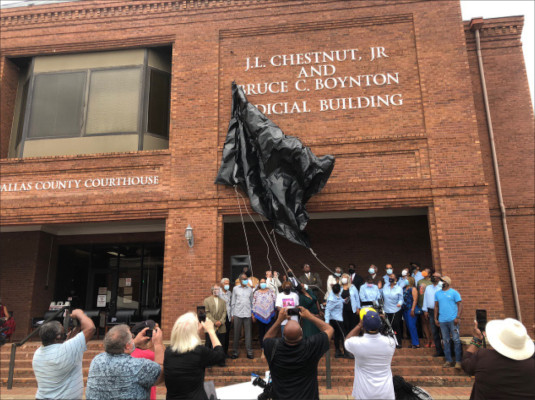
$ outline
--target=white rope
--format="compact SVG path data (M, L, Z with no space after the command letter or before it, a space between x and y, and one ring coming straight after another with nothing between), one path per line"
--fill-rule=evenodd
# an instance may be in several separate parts
M247 234L246 231L240 202L239 201L239 197L237 196L238 203L240 214L242 225L243 230L245 238L248 256L249 258L249 264L251 271L251 276L254 276L253 269L252 260L251 256L250 251ZM239 193L235 184L234 189L238 196Z

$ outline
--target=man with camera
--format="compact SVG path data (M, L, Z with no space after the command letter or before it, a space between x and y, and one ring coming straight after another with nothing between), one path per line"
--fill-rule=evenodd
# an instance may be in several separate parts
M396 347L395 341L393 337L385 336L380 333L383 324L379 315L376 311L369 310L363 317L359 323L347 336L345 342L345 349L353 354L355 361L353 390L352 394L355 399L395 399L391 367L391 363ZM361 338L359 334L364 328L364 334Z
M76 309L71 312L70 318L77 320L81 331L73 337L67 340L67 335L63 325L57 321L51 321L44 324L39 328L39 335L43 345L37 349L34 355L32 364L38 387L36 399L82 399L84 388L82 369L83 354L87 349L87 343L93 336L95 332L95 326L92 320L80 309Z
M303 319L311 321L321 332L307 338L303 338L303 332L298 322L289 319L287 308L281 308L277 320L264 337L264 350L269 365L273 383L271 397L278 400L319 399L319 393L317 375L317 366L320 359L329 348L329 344L334 332L333 328L303 307L298 307L299 313ZM282 338L276 338L278 332L283 321L287 321Z

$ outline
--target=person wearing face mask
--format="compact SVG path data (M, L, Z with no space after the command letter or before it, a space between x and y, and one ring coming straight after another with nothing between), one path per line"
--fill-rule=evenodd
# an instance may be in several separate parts
M161 329L156 326L151 336L154 347L154 361L142 358L131 357L131 353L136 349L136 343L142 334L146 341L151 339L144 335L148 328L143 329L134 339L129 327L124 324L116 325L105 334L104 345L105 352L94 357L90 365L87 381L86 397L88 400L99 399L117 400L122 399L148 399L150 395L150 388L163 381L164 375L163 369L165 348L163 344L163 337Z
M359 294L357 290L350 280L350 276L347 274L343 274L341 279L342 287L341 296L344 301L343 310L343 326L344 334L346 335L359 323L360 303ZM347 352L346 355L350 355Z
M413 277L408 277L408 285L404 288L403 293L403 304L402 308L403 314L403 318L407 326L412 344L412 348L419 348L420 344L417 330L416 323L417 317L415 311L416 306L418 297L418 293L415 285Z
M410 263L411 269L411 275L415 280L415 284L417 285L420 280L424 278L422 272L420 272L420 265L417 263L412 262Z
M418 299L415 311L418 317L418 323L421 327L424 339L427 342L424 347L430 347L433 345L433 341L429 324L429 322L426 318L423 312L423 303L425 291L427 287L432 284L430 279L431 275L431 268L425 268L422 272L423 279L420 280L417 285Z
M365 302L368 303L372 303L379 300L381 296L381 293L378 287L373 283L373 279L370 277L368 277L366 283L367 284L362 285L360 289L359 294L361 305Z
M383 277L384 284L386 285L390 282L388 280L390 275L394 273L393 270L393 268L391 264L386 264L385 269L386 273Z
M436 292L442 289L441 274L437 272L434 272L430 280L431 284L426 287L424 294L424 298L422 308L424 315L424 319L427 320L430 328L431 334L433 338L435 350L433 357L443 357L444 355L441 339L441 333L439 327L436 326L434 320L435 315L434 313L435 303L434 301Z
M459 326L463 309L461 296L456 290L451 288L451 280L448 276L441 277L442 289L435 293L435 313L434 317L436 326L440 327L443 339L444 351L446 361L442 367L446 368L453 366L457 369L461 369L462 349L462 345L460 339ZM455 364L453 361L450 343L453 339L455 350Z
M384 307L385 316L389 321L394 331L398 343L397 348L402 348L402 327L401 323L402 317L402 313L401 309L403 302L403 293L401 288L396 283L396 277L393 273L389 278L389 284L382 288L382 294L384 301Z
M342 268L340 267L336 267L334 271L335 271L334 274L329 275L328 279L327 280L327 288L324 298L325 302L328 299L329 295L332 290L333 285L340 282L340 280L342 273Z
M404 268L401 273L401 275L398 280L397 284L402 290L407 286L408 282L407 278L411 275L409 275L409 270L408 268Z
M348 265L348 273L350 277L352 284L358 289L356 290L360 290L360 288L365 282L363 278L358 274L356 272L356 268L355 264L352 263Z
M237 286L233 289L231 301L231 310L232 316L231 320L234 324L234 336L233 351L231 356L232 360L238 358L238 349L242 326L244 327L245 341L247 356L250 360L254 358L252 346L251 330L252 328L252 307L253 291L249 284L249 282L246 274L241 274L239 278L240 280L240 286Z
M37 382L38 388L36 395L36 399L82 399L84 388L82 369L83 354L87 349L87 343L93 336L96 330L93 322L80 308L72 311L71 318L79 320L81 332L68 341L63 325L57 321L51 321L44 324L39 328L39 335L43 345L37 349L34 355L32 365Z
M267 270L265 273L266 279L266 283L268 288L273 291L277 294L279 292L279 288L283 285L282 284L279 278L279 274L277 271Z
M221 283L220 287L219 296L225 303L226 306L227 316L225 320L225 324L226 332L224 340L222 344L225 355L228 357L229 340L230 336L231 322L232 317L231 308L231 300L232 294L230 290L230 280L227 278L223 278L220 283Z
M299 297L297 293L292 290L292 283L289 281L285 281L282 285L283 291L277 295L276 302L276 307L279 311L284 308L288 310L289 309L296 309L299 305ZM284 333L284 328L288 321L289 320L284 320L281 324L281 332ZM297 315L292 315L291 320L297 321L299 320Z
M252 272L248 266L243 267L243 268L241 273L246 275L248 282L248 286L252 288L253 289L257 287L259 282L258 278L254 277L252 274ZM241 277L238 277L235 282L235 286L239 286L241 285L240 278Z
M344 301L341 295L341 285L337 283L334 284L327 300L325 312L325 322L331 325L334 330L335 358L343 358L344 354L341 350L340 346L342 342L344 334L343 331L343 311Z
M224 300L219 297L220 292L220 288L219 284L213 284L211 291L212 295L204 299L203 306L204 304L207 319L211 320L214 325L214 329L218 338L221 343L224 343L226 334L226 327L225 322L227 318L226 304ZM211 341L210 336L206 333L205 341L205 345L210 348L214 348ZM223 362L220 366L224 366Z
M378 286L378 287L380 290L383 286L383 280L378 276L377 272L378 270L376 266L372 264L369 268L368 271L369 277L371 277L373 281L374 284Z
M274 323L276 295L274 291L268 289L266 279L261 279L258 288L254 291L253 298L253 305L252 309L253 313L253 322L258 321L258 328L259 340L262 351L261 358L264 358L264 352L263 339L265 334Z

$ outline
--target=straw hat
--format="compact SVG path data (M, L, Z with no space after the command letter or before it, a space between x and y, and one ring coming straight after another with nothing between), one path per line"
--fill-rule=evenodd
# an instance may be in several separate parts
M506 357L515 360L524 360L529 358L535 353L535 346L532 340L527 333L526 329L520 321L510 318L503 320L494 320L487 323L486 328L486 333L488 341L495 350Z

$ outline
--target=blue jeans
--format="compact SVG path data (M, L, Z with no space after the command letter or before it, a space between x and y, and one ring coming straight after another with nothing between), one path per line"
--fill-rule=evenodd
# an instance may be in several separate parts
M451 351L451 340L454 340L455 356L456 362L461 362L461 356L462 348L459 331L459 326L454 324L454 321L450 321L446 322L440 322L440 327L442 335L443 341L443 347L445 358L447 362L453 362Z

